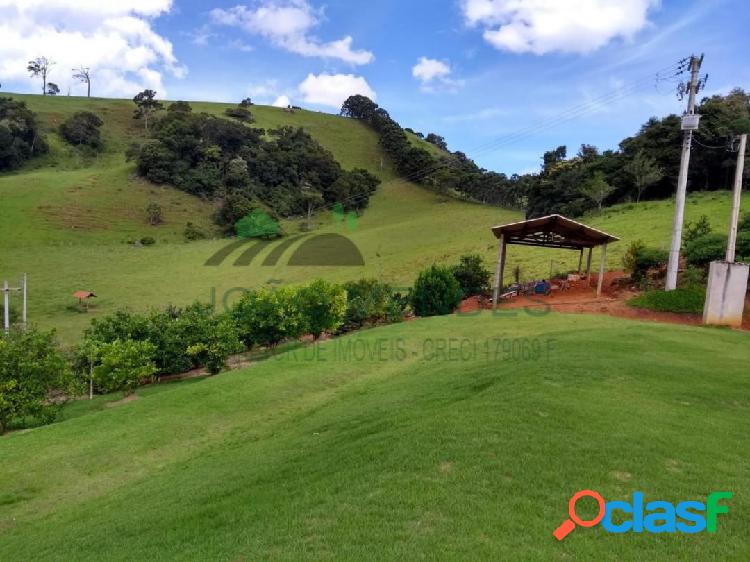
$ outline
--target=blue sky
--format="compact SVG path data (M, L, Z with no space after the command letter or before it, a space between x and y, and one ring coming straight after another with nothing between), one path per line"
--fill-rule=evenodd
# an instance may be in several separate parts
M237 101L248 95L260 103L292 103L331 113L349 93L369 93L404 126L444 135L452 150L461 150L487 168L510 173L537 170L542 152L565 143L573 153L582 142L612 149L650 116L682 111L683 105L674 95L675 79L669 76L677 61L693 52L706 54L704 69L710 76L707 93L726 92L734 86L750 88L750 65L744 64L750 7L745 0L702 1L648 0L381 0L377 2L296 0L0 0L0 79L3 91L39 91L38 80L26 76L25 61L43 54L56 61L50 80L60 84L63 93L82 94L83 86L72 81L68 69L80 65L93 67L93 95L128 97L149 86L172 99Z

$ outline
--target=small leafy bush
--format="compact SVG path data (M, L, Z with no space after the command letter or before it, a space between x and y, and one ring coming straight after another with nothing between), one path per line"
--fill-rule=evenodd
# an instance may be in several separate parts
M693 240L686 244L684 250L684 255L688 262L692 265L700 267L706 267L711 261L722 260L726 257L726 251L728 240L726 236L718 233L712 233ZM736 247L736 254L738 257L750 257L750 231L740 231L737 236Z
M632 274L636 268L636 261L638 256L646 247L645 243L641 240L634 240L627 248L623 257L623 265L626 271Z
M262 289L246 293L235 306L232 313L240 338L248 348L256 345L274 347L283 341L300 337L306 331L305 319L300 309L298 296L296 290L288 287L283 287L273 291Z
M156 346L147 341L122 340L118 339L110 343L104 343L99 346L97 355L98 363L93 370L93 380L96 387L103 392L111 392L122 390L127 394L131 394L136 388L152 379L157 370L152 358L156 351Z
M4 432L10 422L15 419L33 416L45 423L53 421L59 408L47 401L49 393L54 390L70 391L73 382L67 360L56 343L54 332L40 332L29 328L26 332L13 330L8 334L0 333L0 434Z
M203 229L191 222L188 222L185 227L183 234L187 241L194 241L201 240L207 238L207 235Z
M682 287L672 291L666 291L656 290L647 292L628 301L629 305L636 308L641 308L663 312L690 313L702 313L705 299L705 288L701 286Z
M246 123L253 123L255 120L250 111L244 107L240 106L241 107L229 108L225 109L225 114L229 117L233 118Z
M344 330L351 330L358 329L366 325L373 325L386 322L399 322L403 319L407 303L394 292L391 286L373 279L364 279L357 281L349 282L344 285L347 295L347 307L344 325Z
M450 314L457 308L462 298L462 290L451 269L443 266L435 265L420 272L412 290L410 299L415 313L419 316L433 316Z
M300 310L304 318L306 330L317 339L325 332L335 332L343 324L347 309L347 294L345 288L320 279L314 281L309 285L298 290L297 297Z
M654 248L642 247L635 257L634 264L631 276L634 281L640 281L646 278L647 272L652 269L658 268L663 266L668 262L669 256L668 252Z
M237 329L232 319L228 316L224 315L214 324L211 331L197 343L190 345L187 349L187 353L197 359L198 363L204 365L210 374L214 375L219 373L226 368L228 358L232 355L242 351L243 347L238 335Z
M140 239L140 244L144 246L149 246L153 245L157 242L156 241L153 237L147 236Z
M491 273L485 266L482 258L478 255L465 255L460 257L459 265L453 266L452 271L461 288L464 298L473 296L486 294L490 288L490 279Z
M696 223L688 222L685 226L684 240L687 243L712 233L712 229L708 218L704 213Z
M76 146L85 146L94 149L98 149L102 147L100 128L104 122L95 114L88 111L81 111L73 114L60 125L60 135L70 144Z

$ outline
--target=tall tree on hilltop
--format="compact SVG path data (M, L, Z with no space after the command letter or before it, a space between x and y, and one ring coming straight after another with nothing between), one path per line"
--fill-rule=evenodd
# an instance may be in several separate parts
M55 65L54 61L42 56L29 61L27 66L27 70L32 77L41 77L42 81L42 91L43 95L47 95L47 77L50 71L51 66Z
M74 73L72 77L77 80L86 84L87 86L87 97L90 97L91 91L91 75L90 68L82 66L73 70Z
M148 132L149 117L155 112L163 108L163 104L156 99L156 92L150 89L146 89L134 96L133 100L136 105L136 109L134 113L134 119L143 119L145 128Z

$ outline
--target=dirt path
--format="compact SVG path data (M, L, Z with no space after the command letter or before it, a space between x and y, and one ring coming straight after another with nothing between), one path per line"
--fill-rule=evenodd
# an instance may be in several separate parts
M570 291L554 291L547 297L539 295L531 297L521 296L503 301L501 308L506 309L525 308L535 310L546 308L552 311L564 313L597 314L648 321L689 325L702 325L702 314L661 312L629 307L626 302L641 293L627 288L621 288L616 281L625 277L624 271L616 271L605 274L602 296L597 299L596 292L597 275L592 275L591 287L584 281L571 284ZM480 303L479 299L475 297L465 300L461 305L460 312L471 312L484 308L491 308L491 303ZM750 331L750 298L748 303L742 329Z

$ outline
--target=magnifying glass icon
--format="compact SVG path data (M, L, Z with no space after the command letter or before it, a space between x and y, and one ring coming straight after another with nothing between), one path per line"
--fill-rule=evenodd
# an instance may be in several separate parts
M561 541L575 529L576 525L588 528L593 527L600 523L604 517L606 510L605 502L601 495L596 492L589 490L582 490L573 495L569 502L569 519L565 520L554 532L553 534L558 541ZM593 520L583 520L578 517L575 510L576 502L583 497L590 497L596 500L599 506L599 513Z

